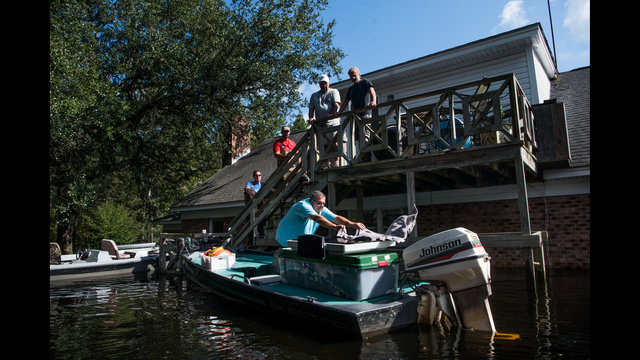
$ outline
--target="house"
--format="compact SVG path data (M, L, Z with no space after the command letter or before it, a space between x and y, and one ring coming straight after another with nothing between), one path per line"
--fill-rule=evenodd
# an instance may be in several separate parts
M429 141L430 148L415 148L419 154L407 152L383 142L378 148L388 148L396 157L376 164L358 163L366 149L352 144L347 151L351 166L312 173L313 182L328 187L328 199L332 209L361 220L380 231L397 216L408 212L410 202L419 209L418 224L414 234L418 239L459 225L483 234L541 231L548 265L558 268L590 268L590 112L589 107L590 67L558 74L540 24L533 24L521 28L361 75L373 82L378 98L378 114L387 116L387 125L402 118L404 122L421 111L427 114L429 109L446 109L445 95L461 103L465 121L474 120L468 109L481 113L483 93L499 98L509 81L516 84L514 89L507 91L512 108L498 106L504 99L495 98L492 109L485 109L496 119L512 116L523 106L535 116L523 120L524 136L514 128L515 139L506 131L484 132L475 136L484 142L476 149L443 151L432 146L440 141ZM231 226L238 226L234 216L247 215L249 211L243 200L242 189L255 169L261 170L266 178L278 170L270 148L271 141L266 141L237 162L224 168L171 207L170 213L180 213L181 232L224 232ZM495 266L522 267L528 262L520 247L494 246L487 249ZM516 167L511 159L481 163L464 161L468 153L488 160L501 156L507 151L517 151ZM343 94L352 83L347 80L331 85ZM294 134L296 142L305 141L307 134ZM384 126L380 138L391 138ZM443 139L435 129L430 138ZM428 125L441 126L436 117ZM457 138L452 126L452 139ZM402 165L413 170L405 172ZM485 80L492 83L488 90Z

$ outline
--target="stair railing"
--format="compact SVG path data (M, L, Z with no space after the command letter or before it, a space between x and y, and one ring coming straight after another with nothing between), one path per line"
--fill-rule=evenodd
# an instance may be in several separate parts
M292 193L300 182L304 173L309 167L308 157L310 145L310 132L306 132L303 136L297 143L295 148L290 152L290 156L277 167L275 171L262 186L260 191L251 199L234 219L230 225L229 231L231 238L231 245L237 246L248 237L259 224L273 215L281 205L281 201L286 200Z

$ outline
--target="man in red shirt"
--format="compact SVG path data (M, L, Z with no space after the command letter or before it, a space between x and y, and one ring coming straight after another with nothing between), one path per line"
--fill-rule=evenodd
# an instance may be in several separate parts
M289 156L288 154L296 147L296 143L289 138L290 132L290 128L286 125L281 128L282 137L275 140L273 149L274 155L277 160L278 166L283 162L287 160ZM294 190L295 195L296 194L303 190L301 185L309 182L310 180L308 176L303 173L300 183ZM295 169L296 165L292 165L287 172L283 175L283 180L286 180ZM302 161L298 158L297 162L298 164Z
M276 157L278 165L288 157L289 152L295 148L296 144L294 141L289 138L290 132L290 127L284 125L281 130L282 137L276 140L275 139L273 150L275 158Z

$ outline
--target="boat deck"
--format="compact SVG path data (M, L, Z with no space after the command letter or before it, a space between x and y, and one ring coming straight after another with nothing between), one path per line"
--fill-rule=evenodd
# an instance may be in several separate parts
M329 294L311 289L303 288L280 281L263 283L258 285L263 288L289 296L294 296L306 299L311 299L315 302L323 303L327 305L347 305L357 303L364 304L383 303L387 300L392 301L397 297L398 293L380 296L357 301ZM233 268L222 270L213 270L219 274L243 282L248 278L252 284L257 284L255 279L267 275L278 275L273 271L272 266L273 259L271 255L267 254L253 253L245 253L237 256ZM201 265L201 260L198 253L195 253L190 256L194 263ZM403 292L409 292L412 290L411 285L407 285L403 288Z

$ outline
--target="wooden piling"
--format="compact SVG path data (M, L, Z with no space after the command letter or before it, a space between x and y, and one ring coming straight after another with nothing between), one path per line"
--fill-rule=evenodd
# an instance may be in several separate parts
M549 234L545 231L537 231L530 234L510 233L478 234L484 247L488 248L495 247L510 247L523 248L525 255L525 263L528 281L528 285L535 290L538 285L545 286L546 282L546 265L544 257L544 245Z
M184 239L179 238L177 239L172 239L170 234L161 234L159 245L159 251L160 255L159 260L159 270L161 274L176 275L182 275L181 268L181 263L180 256L184 248ZM174 240L172 244L170 240ZM167 263L167 256L169 260Z

